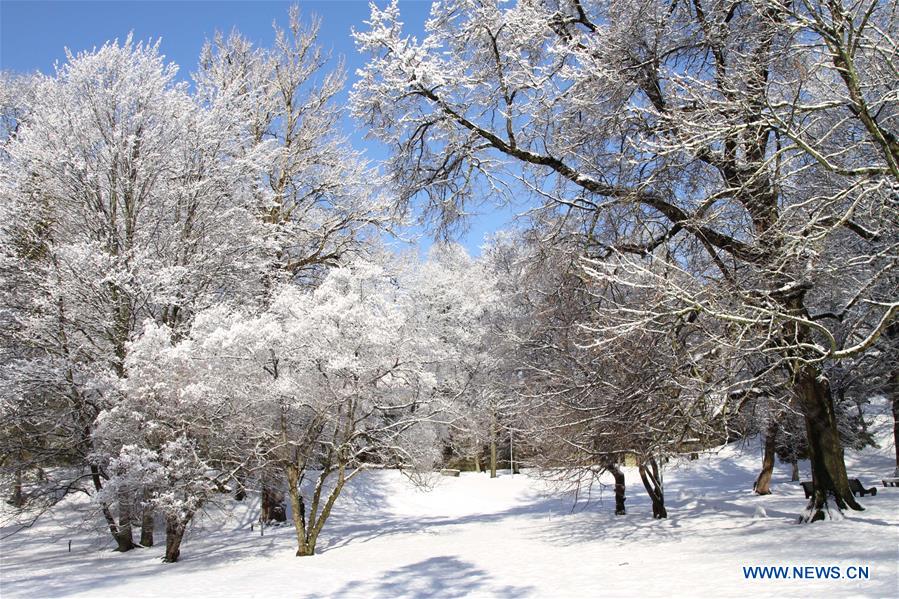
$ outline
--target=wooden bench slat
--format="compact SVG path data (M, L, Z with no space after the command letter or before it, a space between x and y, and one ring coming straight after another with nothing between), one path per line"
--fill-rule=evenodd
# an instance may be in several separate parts
M865 488L857 478L850 478L849 483L851 492L855 495L859 495L862 497L869 494L875 496L877 492L877 487ZM805 493L807 499L811 497L814 492L813 481L803 481L801 485ZM890 480L894 480L897 483L899 483L899 479L883 479L884 486L899 486L899 485L886 485Z

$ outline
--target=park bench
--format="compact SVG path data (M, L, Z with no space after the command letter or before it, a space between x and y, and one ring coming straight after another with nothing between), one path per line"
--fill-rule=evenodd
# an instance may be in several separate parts
M899 487L899 477L895 478L888 478L882 479L883 487Z
M864 488L858 479L849 479L850 487L853 494L857 494L862 497L863 497L867 494L874 496L876 495L877 491L876 487L872 487L868 489Z
M811 498L812 494L814 493L814 489L813 482L809 481L800 482L805 494L805 498L807 499Z
M460 470L456 469L443 469L439 472L442 476L446 476L459 477L460 475Z
M867 489L864 488L858 479L849 479L850 489L853 494L863 497L868 494L875 496L877 491L875 487ZM813 483L811 481L801 482L801 484L807 499L811 497L814 491Z

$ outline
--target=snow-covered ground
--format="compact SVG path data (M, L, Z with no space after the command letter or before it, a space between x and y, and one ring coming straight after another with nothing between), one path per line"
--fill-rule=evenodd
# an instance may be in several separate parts
M877 497L863 499L864 512L847 514L847 520L807 525L795 523L805 503L799 483L790 483L788 467L777 465L772 496L759 497L750 492L760 459L757 452L728 446L718 454L666 466L668 520L652 521L650 506L635 471L628 470L628 515L615 517L610 492L572 510L572 500L549 492L535 477L505 475L495 480L473 473L456 478L438 478L432 490L417 489L397 472L371 472L360 478L342 496L319 541L319 555L297 559L292 527L250 530L257 506L254 501L224 503L195 524L182 548L182 562L161 564L162 546L120 554L111 551L111 542L94 521L84 522L88 509L85 499L74 498L30 528L2 541L0 593L4 599L15 597L441 597L760 596L899 596L899 488L881 488L879 479L892 472L892 446L846 454L850 475L878 488ZM869 579L746 580L743 566L811 566L868 567ZM803 480L809 476L807 464L803 464Z

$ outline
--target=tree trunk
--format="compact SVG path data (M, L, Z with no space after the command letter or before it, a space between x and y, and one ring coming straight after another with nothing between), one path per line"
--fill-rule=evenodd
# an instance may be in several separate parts
M490 435L490 478L496 478L497 474L497 418L495 413L493 413L491 418Z
M474 456L474 460L475 468L476 472L479 473L482 471L480 461L480 457L478 453L477 452Z
M769 421L765 438L763 462L762 469L755 482L753 488L756 493L760 495L766 495L771 493L770 488L770 483L775 465L777 432L778 428L777 418L772 415Z
M116 551L130 551L135 548L132 522L134 515L132 512L131 497L126 490L118 494L119 506L119 523L113 535L117 543Z
M825 519L829 516L829 497L833 498L837 510L848 508L855 510L864 510L855 499L850 489L844 459L843 451L837 425L829 382L818 369L808 364L803 364L795 375L795 389L805 416L813 483L815 491L809 502L806 511L800 519L803 522L813 522Z
M125 531L119 526L115 524L115 521L108 507L104 504L101 509L103 513L117 546L115 551L121 552L125 552L135 548L136 546L133 541L130 524Z
M800 481L800 474L798 462L794 459L791 463L791 482L796 482Z
M894 390L892 400L892 410L894 421L893 427L894 441L896 456L896 461L894 474L899 477L899 391ZM899 381L897 381L894 386L899 388ZM897 374L895 378L899 379L899 374Z
M20 508L24 505L23 484L23 477L21 468L16 468L15 473L15 477L13 491L8 503L16 508Z
M262 488L261 499L261 507L259 520L264 523L268 524L272 522L285 522L286 518L283 492L270 487L266 486Z
M138 546L134 544L133 537L133 524L134 520L133 505L133 498L130 492L126 491L122 491L117 494L119 511L118 526L118 536L117 541L120 545L120 551L127 551ZM127 549L122 549L121 547L127 547Z
M154 543L154 514L151 506L145 505L142 513L140 545L144 547L151 547ZM145 501L148 499L147 494L145 494Z
M638 468L642 481L652 503L653 517L657 519L667 518L667 511L664 504L664 498L661 478L657 462L654 458L649 458L649 460L642 462Z
M317 539L317 535L311 530L309 530L306 537L303 542L298 548L296 555L298 557L304 557L313 556L315 553L315 547Z
M893 419L894 419L893 428L895 456L895 468L894 475L899 477L899 358L893 361L887 388L887 396L891 399ZM895 350L899 344L899 322L895 322L887 328L885 335Z
M246 486L244 480L243 475L239 473L234 477L235 485L234 497L236 501L242 501L246 498L247 494Z
M896 464L893 472L893 476L899 476L899 358L894 358L885 390L893 409L893 448L896 452ZM899 321L892 323L884 332L883 335L887 342L888 346L887 350L895 356L899 355Z
M127 535L121 533L119 526L116 523L108 504L101 502L101 512L117 545L116 551L123 552L133 549L135 546L131 537L130 528ZM91 477L96 491L102 491L102 485L99 467L95 464L90 464Z
M307 553L307 531L306 522L305 505L300 488L300 482L299 469L292 465L287 467L287 476L289 489L288 492L292 510L292 517L298 544L297 556L311 555L311 553Z
M272 492L267 486L263 486L261 493L260 512L259 521L266 523L271 522Z
M490 444L490 478L497 478L497 447L496 442L495 435L492 434Z
M187 524L192 516L189 512L186 518L182 519L175 516L166 516L166 548L165 555L163 559L163 563L172 563L177 562L180 556L180 545L183 539Z
M511 475L520 474L519 470L520 466L519 462L515 460L514 449L514 445L513 434L510 430L509 460Z
M626 499L625 494L625 478L623 473L614 462L611 462L606 465L606 469L613 475L615 482L615 515L626 515L625 503Z
M337 480L320 511L319 510L321 495L325 485L325 481L330 473L324 472L320 475L316 485L308 518L302 529L297 528L298 544L297 556L311 556L315 554L317 539L324 525L329 517L334 504L339 496L346 482L345 464L340 464L337 469Z

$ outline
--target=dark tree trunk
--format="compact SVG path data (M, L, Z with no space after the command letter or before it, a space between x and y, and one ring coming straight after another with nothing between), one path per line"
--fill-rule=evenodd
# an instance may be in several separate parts
M125 552L135 548L136 546L133 541L132 532L130 525L125 530L116 525L114 520L108 507L102 506L104 517L109 525L112 534L117 545L116 551L121 552Z
M615 515L625 515L626 513L625 503L626 499L625 494L625 478L623 473L617 465L613 462L606 465L606 469L613 475L615 482Z
M899 475L899 391L894 390L892 400L892 410L894 421L893 427L894 441L896 456L895 470L894 474ZM893 385L899 388L899 380ZM899 373L894 378L899 379Z
M15 473L15 477L13 491L9 500L8 501L9 504L17 508L21 508L24 504L23 483L23 477L21 468L16 468Z
M491 430L490 451L490 478L497 478L497 447L495 430Z
M795 389L805 416L813 483L815 491L808 504L807 511L800 519L804 522L813 522L827 518L830 507L828 500L832 499L838 511L848 507L854 510L863 510L854 497L850 489L844 459L843 451L837 425L829 382L817 368L807 364L801 366L796 375Z
M103 506L104 516L110 525L110 529L117 544L116 551L125 552L135 548L136 546L133 540L132 528L129 522L127 526L120 525L116 526L108 507Z
M286 522L286 507L284 501L284 493L269 487L263 487L261 495L261 511L259 520L264 523L268 524L274 522Z
M899 477L899 358L893 360L893 365L890 370L889 378L886 387L886 395L890 399L892 408L895 457L895 466L894 475ZM884 336L890 346L894 357L899 353L899 322L894 322L885 331Z
M652 503L653 517L657 519L667 518L667 511L664 504L664 498L661 478L657 462L654 458L650 459L640 464L638 468L641 479Z
M119 534L124 544L130 549L138 546L134 544L133 537L133 525L134 519L132 495L126 491L118 492L119 526Z
M771 493L770 488L770 482L772 477L775 464L776 452L776 445L778 425L776 417L772 416L768 425L765 438L763 462L762 469L755 482L753 488L756 493L760 495L766 495Z
M798 462L794 459L791 463L791 482L796 482L800 481L800 474Z
M127 532L121 530L116 523L111 511L106 503L101 503L101 512L117 545L116 551L123 552L128 551L135 548L131 534L130 523ZM102 490L102 485L99 467L94 464L90 464L91 477L96 491Z
M154 516L152 507L145 504L142 514L140 544L144 547L152 547L154 543ZM148 498L145 493L145 503Z
M259 521L269 524L273 522L287 522L287 510L284 501L284 493L268 487L262 489L262 508L259 517Z
M168 563L172 563L177 562L180 556L180 547L187 525L193 514L188 514L186 518L182 519L174 516L166 516L166 548L163 562Z
M238 501L242 501L246 498L247 494L246 487L242 477L238 475L235 478L235 487L234 498Z
M261 491L261 497L259 521L266 523L271 521L270 510L271 512L271 492L269 488L263 487Z

